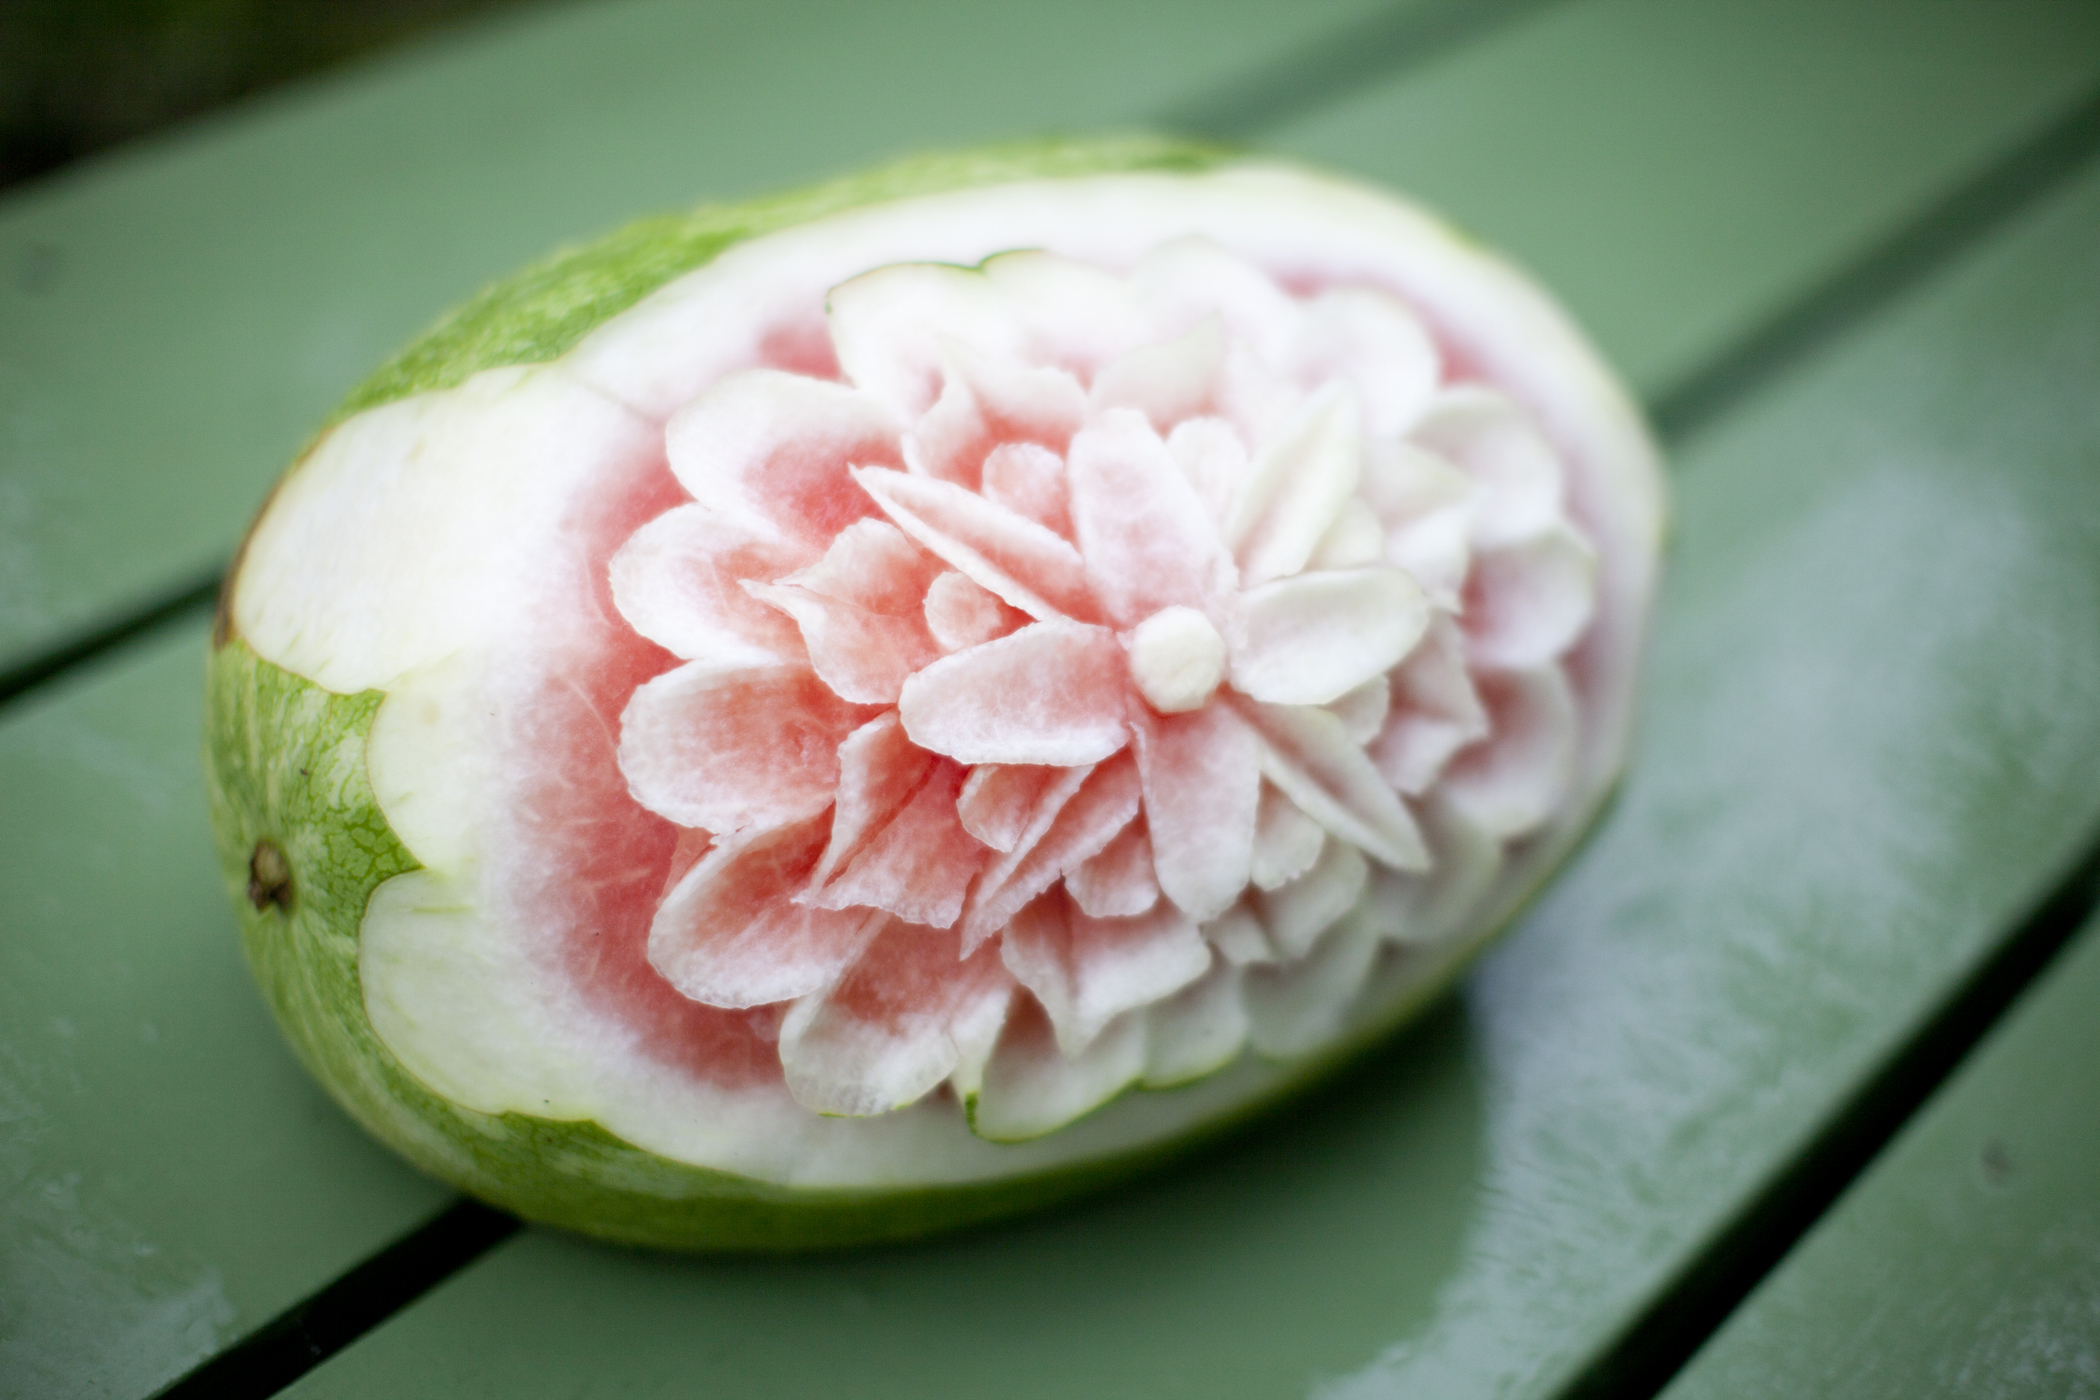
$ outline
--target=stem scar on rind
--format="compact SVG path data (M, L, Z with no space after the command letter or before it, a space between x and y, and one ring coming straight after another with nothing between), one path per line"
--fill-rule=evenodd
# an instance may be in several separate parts
M247 896L258 912L273 905L289 914L293 897L291 869L285 855L274 842L264 838L256 846L251 858Z

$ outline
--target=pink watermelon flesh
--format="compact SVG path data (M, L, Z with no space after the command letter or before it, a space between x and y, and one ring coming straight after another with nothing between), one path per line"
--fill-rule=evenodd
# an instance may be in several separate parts
M1551 819L1571 779L1581 708L1596 702L1583 649L1592 607L1593 557L1547 438L1390 295L1302 276L1278 281L1207 243L1169 244L1126 277L1048 254L1001 255L980 269L905 264L834 291L827 334L789 323L759 334L759 363L719 381L669 421L664 454L575 505L535 624L550 644L526 657L503 728L519 784L499 843L511 907L589 1003L659 1063L728 1088L780 1084L819 1113L879 1114L957 1080L1027 1135L1085 1111L1144 1072L1130 1020L1247 962L1284 968L1332 940L1369 880L1427 885L1435 862L1412 805L1448 788L1440 815L1516 843ZM1002 1085L1030 1085L1041 1106L998 1100Z

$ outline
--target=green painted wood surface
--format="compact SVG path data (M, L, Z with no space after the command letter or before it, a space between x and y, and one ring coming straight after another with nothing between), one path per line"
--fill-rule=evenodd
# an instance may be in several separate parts
M11 608L21 595L14 590L20 576L92 589L115 579L131 591L96 596L130 598L134 579L165 579L180 552L198 537L183 532L209 515L220 527L237 521L289 443L347 380L458 290L544 246L548 238L596 227L617 215L586 211L647 179L668 180L659 167L602 173L573 144L513 140L494 117L467 114L428 149L416 148L403 133L419 119L429 122L433 74L462 63L478 84L471 91L484 104L512 90L595 112L608 128L634 129L678 99L644 81L625 105L606 74L576 78L555 96L525 80L555 68L581 22L556 16L552 28L492 41L488 47L431 56L204 135L176 150L104 167L79 183L46 192L124 214L91 227L103 250L98 270L119 290L139 291L163 250L165 228L181 231L186 273L151 304L121 353L193 387L216 367L207 358L213 346L226 349L237 328L259 324L246 377L223 375L213 413L170 418L163 411L156 451L104 457L77 445L60 464L79 478L72 495L35 500L42 524L30 534L42 561L0 548L0 566L10 571L0 592ZM0 1296L0 1316L31 1317L22 1299L62 1309L35 1314L36 1326L0 1326L0 1367L31 1354L23 1339L43 1345L47 1363L133 1396L143 1376L163 1375L339 1271L357 1252L360 1231L370 1248L428 1207L428 1187L373 1157L331 1116L264 1028L233 958L196 806L170 801L151 820L123 815L123 799L96 787L98 755L130 744L171 775L194 761L193 739L172 718L194 715L195 661L186 637L158 640L136 651L142 691L108 714L102 747L29 743L22 751L49 768L47 787L84 795L48 823L37 803L17 800L14 783L0 785L0 807L6 808L10 846L40 854L3 888L32 892L8 905L10 946L40 941L94 943L84 925L68 922L69 893L78 884L107 902L94 905L94 932L181 947L181 929L217 926L227 936L203 985L176 978L144 979L124 1016L162 1017L155 996L181 996L184 1009L225 1037L201 1062L117 1038L99 1050L106 1075L158 1086L157 1116L131 1116L85 1093L63 1093L67 1063L44 1035L38 1009L65 999L101 1006L103 968L84 962L84 980L45 983L19 1010L11 1007L1 1048L12 1062L8 1087L20 1090L40 1133L7 1137L10 1188L74 1174L88 1188L82 1204L66 1208L109 1228L52 1238L81 1244L54 1266L76 1268L73 1284L60 1287L50 1273L19 1273ZM923 1252L866 1259L855 1287L826 1293L832 1274L790 1265L743 1271L634 1260L572 1244L534 1237L512 1255L548 1252L578 1259L538 1275L539 1295L547 1309L564 1315L605 1268L612 1276L608 1303L596 1313L598 1355L616 1394L632 1373L636 1393L680 1388L697 1352L649 1349L672 1338L649 1332L652 1316L672 1331L692 1327L696 1288L728 1310L727 1319L745 1314L745 1279L760 1276L768 1298L749 1315L787 1320L772 1337L748 1338L768 1353L811 1343L791 1315L812 1306L814 1318L828 1317L826 1298L860 1318L859 1331L840 1330L840 1338L917 1325L926 1309L969 1302L963 1283L1004 1285L1043 1308L1071 1305L1075 1317L1102 1319L1101 1334L1136 1347L1195 1335L1171 1326L1246 1339L1238 1349L1225 1347L1216 1366L1190 1374L1233 1383L1245 1394L1300 1389L1313 1370L1332 1377L1433 1325L1439 1291L1468 1277L1461 1269L1479 1227L1483 1185L1505 1159L1495 1154L1497 1136L1512 1133L1494 1114L1511 1096L1499 1038L1512 1029L1493 1015L1493 970L1476 984L1467 1009L1448 1013L1326 1103L1341 1108L1291 1120L1193 1174L1162 1179L1142 1192L1022 1230L1018 1244L998 1235ZM2032 23L1998 20L1973 27L1968 43L1934 49L1942 66L1918 69L1924 90L1909 94L1922 117L1950 86L1966 90L1972 62L1979 72L2040 74L2033 91L2022 82L1997 82L2001 100L1964 108L1961 130L1939 129L1921 148L1900 159L1880 147L1834 142L1832 188L1880 189L1878 211L1869 220L1846 222L1841 199L1826 201L1775 234L1790 250L1759 296L1781 298L1795 283L1810 281L1843 253L1859 231L1928 196L1981 151L1990 151L2017 134L2069 79L2049 79L2051 53L2079 40L2079 13L2037 6L2031 13L2058 16L2052 41L2038 45ZM1648 194L1658 217L1627 220L1628 241L1609 242L1614 277L1573 269L1576 285L1617 286L1629 298L1644 295L1639 269L1668 257L1683 228L1658 216L1682 203L1700 204L1742 167L1761 139L1755 128L1708 121L1716 145L1687 156L1676 130L1655 130L1653 138L1680 154ZM225 251L184 219L203 220L205 207L238 199L277 199L280 186L293 192L275 207L281 223L325 182L316 172L355 156L378 212L361 211L364 222L315 232L258 261L253 231ZM194 1120L223 1091L243 1095L240 1113L263 1115L284 1133L277 1152L307 1165L304 1171L285 1170L274 1195L241 1176L243 1194L221 1192L229 1153L248 1150L240 1135L180 1132L172 1139L140 1134L139 1128ZM807 144L785 141L769 165L748 137L734 154L750 160L738 175L722 174L720 189L749 188L844 164L892 139L874 126L841 131L814 116L800 129ZM1534 175L1475 133L1455 132L1447 159L1451 170L1469 170L1475 183L1435 191L1493 240L1513 247L1523 240L1477 211L1497 207L1499 181L1517 189ZM1760 300L1706 290L1721 309L1700 342L1666 353L1642 342L1639 327L1622 333L1620 353L1663 383L1740 329ZM1478 55L1460 55L1489 95L1469 100L1475 109L1493 108L1496 91L1507 105L1522 106L1528 90L1524 63L1505 67L1492 60L1505 46L1535 32L1530 24L1498 34ZM111 531L112 542L88 548L80 521L98 508L112 482L155 481L182 501L146 493L129 535ZM0 737L31 724L67 730L92 723L99 689L134 684L114 673L33 711L12 711ZM1353 146L1341 136L1299 127L1293 142L1326 159L1371 167L1387 147L1417 146L1434 132L1396 130L1380 146L1375 129ZM85 854L110 849L108 832L134 831L142 870L182 867L182 879L115 881ZM0 398L9 443L52 441L53 418L33 402ZM953 1319L890 1344L907 1358L937 1355L936 1346L995 1348L997 1335L946 1336ZM134 1307L136 1300L192 1295L183 1293L197 1279L217 1278L226 1307L207 1301L201 1312ZM351 325L332 344L328 384L291 382L320 360L301 358L316 327ZM273 1213L303 1206L338 1234L316 1238L268 1233ZM1052 1369L1070 1352L1070 1320L1046 1312L1034 1344ZM1108 72L1134 112L1182 93L1145 90L1136 68L1113 68ZM2021 831L2054 831L2035 788L1993 794L2034 820ZM230 1045L261 1065L252 1081L188 1073L228 1061ZM1645 160L1637 146L1587 149L1599 170L1638 169ZM732 1359L746 1331L716 1316L708 1345ZM1967 937L1988 937L1988 923L2006 902L1965 908ZM738 51L738 70L779 77L760 44ZM1773 86L1775 105L1833 101L1841 88L1812 89L1806 95ZM184 337L178 312L215 315L211 337ZM2047 850L2024 850L2002 882L2030 875L2045 862ZM661 22L667 10L611 9L609 23ZM123 1237L122 1228L155 1252L127 1258L99 1240ZM1945 966L1905 994L1891 1014L1911 1006L1941 984ZM80 374L98 347L82 330L67 364ZM666 203L700 187L707 175L631 204ZM890 109L896 145L928 138ZM121 411L152 421L156 387ZM2057 677L2045 694L2060 696L2086 683L2082 674ZM1413 1202L1365 1220L1365 1192L1388 1203ZM1096 78L1072 77L1067 90L1096 103ZM1632 72L1583 100L1620 100ZM393 1184L338 1189L336 1171ZM669 1277L663 1296L636 1292L636 1278ZM1892 185L1876 184L1891 161L1910 173ZM955 1271L949 1249L977 1262L982 1272ZM1557 1252L1584 1248L1584 1227L1553 1247ZM446 182L444 165L467 166L466 186ZM135 448L146 429L87 424L96 430L130 434ZM2047 617L2059 623L2085 594L2057 604ZM1024 1271L1047 1258L1067 1261L1033 1279ZM393 1389L368 1369L352 1374L383 1393ZM507 1326L545 1331L529 1309ZM1247 1290L1233 1297L1219 1292L1220 1279L1239 1279ZM151 1173L105 1167L108 1162L151 1162ZM1765 61L1786 60L1785 44L1765 43ZM444 236L414 240L398 229L441 229ZM515 121L525 97L494 103ZM220 316L212 295L233 296L238 306ZM1800 13L1776 13L1774 24L1804 25ZM1162 1284L1177 1302L1166 1316L1157 1297ZM0 358L16 365L10 337L0 337ZM95 378L74 378L67 392L82 395ZM1106 1386L1117 1377L1108 1369L1083 1379ZM17 1193L33 1226L37 1201ZM138 1203L150 1196L161 1214L148 1218ZM847 1354L815 1348L810 1363ZM549 169L562 169L571 183L547 182ZM13 831L35 832L39 844L23 845ZM1547 1337L1564 1348L1581 1331ZM1585 187L1581 171L1565 175L1570 188ZM261 282L227 292L228 278ZM36 295L54 294L63 282L41 283ZM621 1336L622 1318L641 1329L637 1336ZM157 1319L178 1318L182 1325L154 1330ZM0 395L21 382L0 374ZM337 217L362 208L328 203ZM1706 271L1724 284L1725 262ZM163 476L148 474L139 461L151 459ZM11 502L25 498L6 476ZM77 559L68 575L53 559ZM182 849L195 847L194 864L183 864ZM1247 42L1249 53L1264 47L1259 34Z
M759 1263L649 1259L534 1231L509 1243L294 1386L299 1397L791 1394L1068 1396L1549 1396L1564 1390L1895 1052L2100 829L2100 426L2089 408L2100 321L2100 172L2056 198L1699 442L1682 463L1679 529L1634 774L1597 839L1445 1014L1301 1113L1143 1189L1000 1233L845 1260Z
M804 0L764 6L628 0L488 24L342 80L274 98L67 175L0 208L0 672L215 566L230 552L262 493L337 399L448 305L559 244L594 236L640 215L805 182L902 152L1058 128L1137 124L1170 105L1212 95L1339 27L1427 0L1124 4L1087 0L1050 7Z
M440 1207L450 1193L408 1171L343 1117L288 1056L241 963L202 814L205 798L197 753L204 626L201 619L38 697L0 725L0 1115L0 1396L137 1396L339 1273Z
M1532 22L1416 77L1332 106L1267 136L1269 143L1357 170L1415 192L1543 277L1643 393L1661 392L1752 324L1784 306L1838 252L1865 248L1962 174L1989 164L2013 135L2068 106L2100 79L2100 7L2073 2L2006 6L1866 0L1836 6L1814 0L1602 0L1546 9Z
M2089 927L1900 1136L1668 1389L1665 1400L1740 1400L1777 1395L1819 1396L1829 1400L2089 1400L2100 1395L2100 1094L2100 923Z

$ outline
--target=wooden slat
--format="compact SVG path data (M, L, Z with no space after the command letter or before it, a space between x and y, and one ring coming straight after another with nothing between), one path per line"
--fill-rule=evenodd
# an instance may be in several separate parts
M1795 296L1838 253L1865 249L1942 188L1998 157L2010 133L2043 123L2100 79L2100 8L2067 0L2002 7L1946 0L1822 4L1815 0L1604 0L1547 10L1491 47L1479 48L1413 80L1317 112L1268 135L1269 143L1388 180L1437 205L1463 227L1541 274L1642 392L1654 397Z
M6 1205L0 1220L0 1396L143 1396L246 1324L252 1326L441 1207L448 1193L411 1173L341 1116L287 1054L241 963L207 830L198 748L203 622L195 621L12 714L0 730L0 1150Z
M241 113L88 166L0 206L0 619L0 674L208 575L232 548L261 494L326 411L374 365L453 302L560 243L594 235L638 215L805 181L906 151L1061 129L1127 124L1221 90L1366 17L1446 0L1234 0L1137 5L1089 0L1048 7L798 0L763 6L628 0L496 23L337 82L254 104Z
M1585 856L1471 981L1459 1003L1302 1112L1190 1168L1081 1210L983 1236L851 1259L763 1264L649 1259L531 1230L305 1379L294 1394L439 1396L833 1391L906 1395L1554 1395L1584 1373L1907 1039L2100 830L2100 478L2089 388L2100 309L2100 179L2086 179L1698 442L1683 459L1678 533L1634 776ZM1690 85L1657 140L1682 153L1682 129L1707 133L1703 159L1677 158L1650 220L1625 219L1607 260L1625 273L1670 261L1673 207L1717 198L1756 165L1754 125L1710 119ZM1710 71L1762 54L1773 105L1850 104L1852 86L1785 86L1825 32L1805 13L1767 11L1780 36L1744 42L1748 11L1720 8ZM1864 235L1941 192L1927 187L1849 221L1816 204L1783 225L1787 285L1815 283ZM1910 99L1925 106L1998 65L1993 35L2034 32L1974 10L1959 41L1918 44L1948 65ZM1627 313L1622 350L1657 384L1689 371L1684 344L1717 350L1745 325L1650 350L1638 338L1669 318ZM1466 58L1483 107L1529 100L1500 43ZM1762 264L1755 296L1709 291L1706 305L1743 317L1787 298ZM1599 78L1592 101L1638 103L1645 60ZM1872 193L1889 152L1832 139ZM1968 153L2010 146L2017 126L1954 143ZM1684 287L1631 279L1621 296L1680 295ZM1609 168L1640 168L1638 149L1596 152ZM1471 178L1503 179L1486 149ZM1555 105L1534 120L1578 120Z
M1667 1400L1733 1400L1776 1395L1813 1395L1832 1400L1953 1400L1957 1397L2082 1396L2100 1394L2100 1093L2094 1073L2100 1053L2100 924L2091 927L1936 1098L1665 1393Z

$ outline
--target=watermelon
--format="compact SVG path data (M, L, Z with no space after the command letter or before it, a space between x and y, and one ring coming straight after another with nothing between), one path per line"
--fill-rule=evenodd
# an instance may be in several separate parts
M1655 451L1626 395L1559 309L1521 274L1393 195L1321 173L1161 139L1047 143L917 159L797 194L642 223L506 281L447 319L359 388L275 487L226 582L208 670L208 768L219 849L253 971L297 1054L354 1117L425 1170L523 1216L622 1241L695 1249L803 1248L915 1236L1070 1196L1173 1153L1308 1083L1424 1006L1572 849L1622 766L1663 513Z

